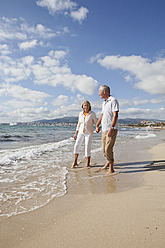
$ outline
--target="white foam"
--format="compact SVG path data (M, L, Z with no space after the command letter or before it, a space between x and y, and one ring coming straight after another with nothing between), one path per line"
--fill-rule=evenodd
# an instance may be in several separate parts
M135 136L135 139L145 139L152 138L156 137L156 135L152 133L148 133L148 134L139 135Z
M34 210L46 204L54 198L64 195L67 191L66 182L66 178L68 171L66 167L61 167L60 162L65 160L63 157L63 150L64 150L71 145L73 146L73 140L74 139L70 138L63 141L34 146L26 147L19 149L6 150L0 151L0 161L1 167L0 174L1 192L0 196L1 208L0 216L10 216Z
M66 176L68 172L66 167L55 166L51 168L47 168L46 172L46 165L44 169L45 173L33 173L28 176L29 172L27 170L27 174L21 176L25 176L26 180L20 180L18 176L16 183L14 185L13 182L8 183L7 192L4 188L0 195L1 211L0 216L5 216L10 217L10 216L31 211L45 205L46 204L56 197L62 196L67 193L66 180Z
M102 147L98 147L100 148L96 148L91 151L91 153L97 153L101 151L102 151Z
M34 146L32 146L24 148L7 150L8 151L4 150L0 151L0 165L4 165L15 164L18 163L16 162L23 159L30 160L30 159L38 157L47 152L51 152L56 150L61 147L68 145L72 142L72 138L68 138L70 139L63 140L59 142L57 142L45 144Z

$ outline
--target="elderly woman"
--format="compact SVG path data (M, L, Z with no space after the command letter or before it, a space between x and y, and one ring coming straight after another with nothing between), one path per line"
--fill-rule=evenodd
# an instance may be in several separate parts
M79 154L79 150L81 145L85 138L85 157L87 157L87 163L85 167L91 166L90 165L91 151L91 147L93 135L93 124L94 122L96 126L97 120L95 112L91 111L91 105L89 101L85 100L82 104L82 107L83 111L79 113L79 117L77 126L76 131L74 136L74 140L76 140L76 142L74 148L74 160L73 164L71 168L73 168L78 165L77 162Z

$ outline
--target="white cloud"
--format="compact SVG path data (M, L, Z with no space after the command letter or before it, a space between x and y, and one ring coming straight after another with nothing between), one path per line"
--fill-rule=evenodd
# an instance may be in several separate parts
M124 99L119 99L119 106L121 107L125 107L126 106L127 107L131 105L130 100Z
M150 103L151 102L153 104L165 104L165 98L158 98L156 99L151 99Z
M45 98L50 97L50 95L46 93L38 91L35 91L27 88L23 88L23 87L18 85L2 84L0 90L0 96L9 96L18 100L18 99L24 101L29 101L34 104L33 105L33 106L42 104L45 99Z
M87 15L87 14L89 11L87 8L83 7L79 8L79 9L75 11L71 11L70 15L74 20L79 22L81 24L84 19L86 19Z
M22 18L17 19L17 18L12 19L5 18L7 17L4 17L0 18L0 41L4 41L6 42L10 40L27 41L31 41L37 39L50 39L54 37L62 35L69 32L69 31L68 27L63 27L57 28L59 29L55 31L49 28L48 28L41 24L38 24L34 26L29 26L26 21Z
M80 106L85 99L85 97L83 95L79 94L77 94L76 97L71 97L72 102L74 102L74 103L79 105Z
M69 33L69 28L68 27L64 27L56 31L56 35L58 36L62 36L61 35Z
M24 108L32 108L40 104L35 104L33 100L33 102L29 100L26 101L22 100L13 99L11 100L5 101L4 104L5 106L12 107L12 109L19 109L21 105L22 110Z
M57 98L52 101L52 105L56 106L60 106L66 104L68 101L68 96L63 95L59 95Z
M136 105L134 106L139 105L144 105L150 102L148 101L150 100L144 99L142 100L136 99L133 100L133 105Z
M130 100L130 101L122 99L123 103L122 105L120 100L120 108L119 117L120 119L125 118L142 118L147 119L145 118L161 119L160 117L161 115L163 120L164 119L165 113L165 108L161 107L155 108L156 109L149 108L131 107L129 106L133 106L134 99ZM78 116L79 112L82 110L81 107L82 102L85 100L83 96L79 95L77 95L73 100L72 98L72 97L66 101L61 102L61 106L59 103L59 106L56 105L57 108L49 114L49 118L58 118L66 116ZM97 101L89 101L91 102L92 110L96 112L98 118L101 113L102 103L101 99ZM72 101L71 104L69 100L72 100Z
M15 110L7 111L9 112L1 111L0 110L0 114L1 120L0 118L0 123L19 122L25 122L39 120L46 118L50 115L50 111L47 108L41 107L37 108L19 108Z
M25 40L27 38L27 34L21 30L20 29L19 20L15 18L13 19L9 19L5 17L1 17L3 18L0 18L0 39L1 41L12 40ZM21 22L23 21L21 20L20 20Z
M25 56L24 58L23 56L20 60L23 65L26 65L31 66L32 65L34 61L34 57L32 56Z
M50 14L52 14L59 13L59 12L64 14L65 15L69 14L72 18L80 23L87 17L87 13L90 11L87 8L83 7L78 8L77 5L77 3L70 0L40 0L36 1L37 5L41 7L44 7L48 9Z
M50 111L45 107L48 103L47 104L46 99L51 97L50 95L44 92L32 90L27 88L25 88L19 85L7 84L3 83L0 87L0 112L1 118L0 122L10 122L12 121L17 122L22 121L22 122L35 120L46 117L50 114Z
M82 109L81 110L81 105L74 103L70 104L69 106L69 104L65 104L56 109L49 114L49 118L60 118L68 116L77 116L77 118L79 113Z
M6 55L11 53L7 44L0 44L0 52L2 55Z
M49 115L50 111L47 108L41 107L37 108L20 108L11 112L10 113L10 118L15 121L19 121L23 122L28 121L39 120L45 118Z
M119 114L119 118L139 118L144 119L142 118L147 119L145 118L150 119L164 119L165 113L165 108L151 109L147 109L133 108L130 108L126 109L121 109Z
M61 85L72 90L73 91L78 90L83 93L85 93L91 96L98 85L98 82L91 77L89 77L85 75L78 75L72 74L71 70L68 66L65 61L65 56L68 54L64 51L51 51L48 55L39 59L37 63L33 66L35 79L34 78L34 83L39 84L46 84L55 87L58 85Z
M7 118L9 116L5 113L0 111L0 118L2 119L3 118Z
M28 41L20 43L19 44L19 48L23 50L26 50L30 48L35 48L37 45L37 40L31 40L33 41Z
M31 74L31 68L33 61L33 57L31 56L24 57L20 59L13 59L7 56L0 56L0 77L5 81L9 83L10 82L19 82L19 81L27 79Z
M52 15L53 14L60 11L69 10L77 6L78 5L74 2L69 0L39 0L35 2L38 4L37 5L41 7L46 7L49 11Z
M0 105L0 110L1 122L8 122L13 121L15 122L20 121L24 122L27 121L31 121L43 119L48 119L61 118L67 116L78 116L79 112L82 110L81 105L85 99L83 95L77 94L77 96L71 97L64 95L60 95L51 103L54 105L55 109L52 111L49 110L49 107L44 107L45 101L44 103L44 98L39 102L32 102L33 94L29 93L29 100L27 96L25 100L22 97L19 98L19 94L24 94L23 88L22 90L18 91L18 95L14 90L14 93L8 92L13 99L8 101L5 103ZM161 119L160 116L165 116L165 109L163 108L152 109L150 108L144 109L140 108L130 107L135 99L131 99L130 101L122 99L123 103L128 103L128 106L126 104L122 106L120 100L120 108L119 117L120 119L125 118L145 118L150 118ZM90 101L92 106L92 110L96 112L98 118L101 112L102 103L101 99L96 101ZM0 91L0 95L4 97L4 92ZM33 107L38 104L38 109ZM36 99L40 96L37 95ZM130 108L125 108L125 107L129 107ZM47 95L44 96L47 97ZM14 88L17 89L19 88Z
M30 27L27 23L23 22L25 23L21 23L20 27L21 31L26 33L28 36L33 37L39 37L45 39L47 39L52 38L56 36L56 33L52 30L51 29L46 27L41 24L37 24L36 26Z
M102 66L108 69L116 70L119 69L127 73L125 77L126 81L130 81L131 80L135 83L135 87L139 89L143 90L149 93L150 94L156 94L165 95L165 59L158 59L155 61L150 61L149 59L141 57L142 56L123 56L117 55L119 56L106 56L102 59L103 58L98 58L98 63Z
M55 69L55 73L52 72L51 68L47 68L40 66L42 67L38 67L38 73L37 71L37 67L34 67L35 73L35 79L34 83L39 84L44 84L49 85L55 87L59 85L61 85L66 88L69 89L70 89L74 92L75 90L79 90L79 91L88 95L92 95L98 84L98 82L91 77L89 77L85 75L77 75L70 73L72 72L67 73L64 71L69 70L71 69L64 67L60 68L59 66L57 69L59 72L60 73L56 73L56 67Z
M145 106L147 104L163 104L165 103L165 99L163 98L157 98L153 99L155 98L149 99L142 99L142 100L138 98L134 98L129 100L127 99L119 99L119 103L120 107L124 108L122 107L137 106L143 105Z
M64 87L73 91L77 90L88 95L92 95L99 84L96 80L91 77L84 75L76 75L71 72L71 68L68 66L66 58L68 52L61 50L57 51L50 51L47 56L41 57L37 60L32 56L28 56L18 59L13 59L8 56L0 56L0 77L8 83L19 82L22 80L30 79L36 84L41 85L43 84L55 87L59 85Z
M103 53L100 53L95 56L92 56L89 61L89 63L93 63L99 59L103 56Z

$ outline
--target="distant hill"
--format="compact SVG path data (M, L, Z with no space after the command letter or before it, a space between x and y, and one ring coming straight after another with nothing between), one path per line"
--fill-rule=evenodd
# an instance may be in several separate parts
M74 124L78 122L78 117L62 117L64 118L48 119L50 120L45 119L36 121L28 122L19 122L15 124L20 125L32 125L34 124L38 125L43 123L45 126L48 122L50 125L54 123L66 123L64 124L70 123L74 123ZM141 124L142 121L149 121L151 123L156 123L165 122L164 120L152 119L148 119L132 118L126 118L124 119L119 119L119 124L122 125L132 125ZM0 123L0 125L10 125L10 123Z
M156 123L163 122L162 120L152 119L145 119L135 118L137 119L131 118L127 118L123 119L119 119L119 124L128 125L140 124L142 120L143 121L147 121ZM46 120L40 120L36 122L39 122L43 123L48 122L63 123L77 123L78 119L78 117L65 117L61 118Z
M78 119L78 117L65 117L61 118L47 120L40 120L36 122L43 122L41 123L49 122L64 123L77 123Z

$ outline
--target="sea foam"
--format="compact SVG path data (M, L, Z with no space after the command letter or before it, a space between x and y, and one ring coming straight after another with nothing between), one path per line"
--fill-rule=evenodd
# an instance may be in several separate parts
M39 145L21 148L19 149L1 150L0 153L0 163L1 167L3 165L15 164L19 161L24 159L28 160L38 157L47 152L51 152L56 150L66 145L68 145L72 142L73 138L71 138L57 142Z
M154 133L149 133L147 134L143 134L135 136L135 139L145 139L157 137L156 136Z
M67 191L66 182L66 178L68 171L66 167L60 165L61 161L64 161L63 156L63 151L67 149L67 147L73 146L73 139L69 138L58 142L51 143L27 147L25 147L18 149L12 149L0 151L0 182L1 188L0 201L1 205L0 216L10 216L26 212L31 211L42 206L46 204L54 198L65 195Z

